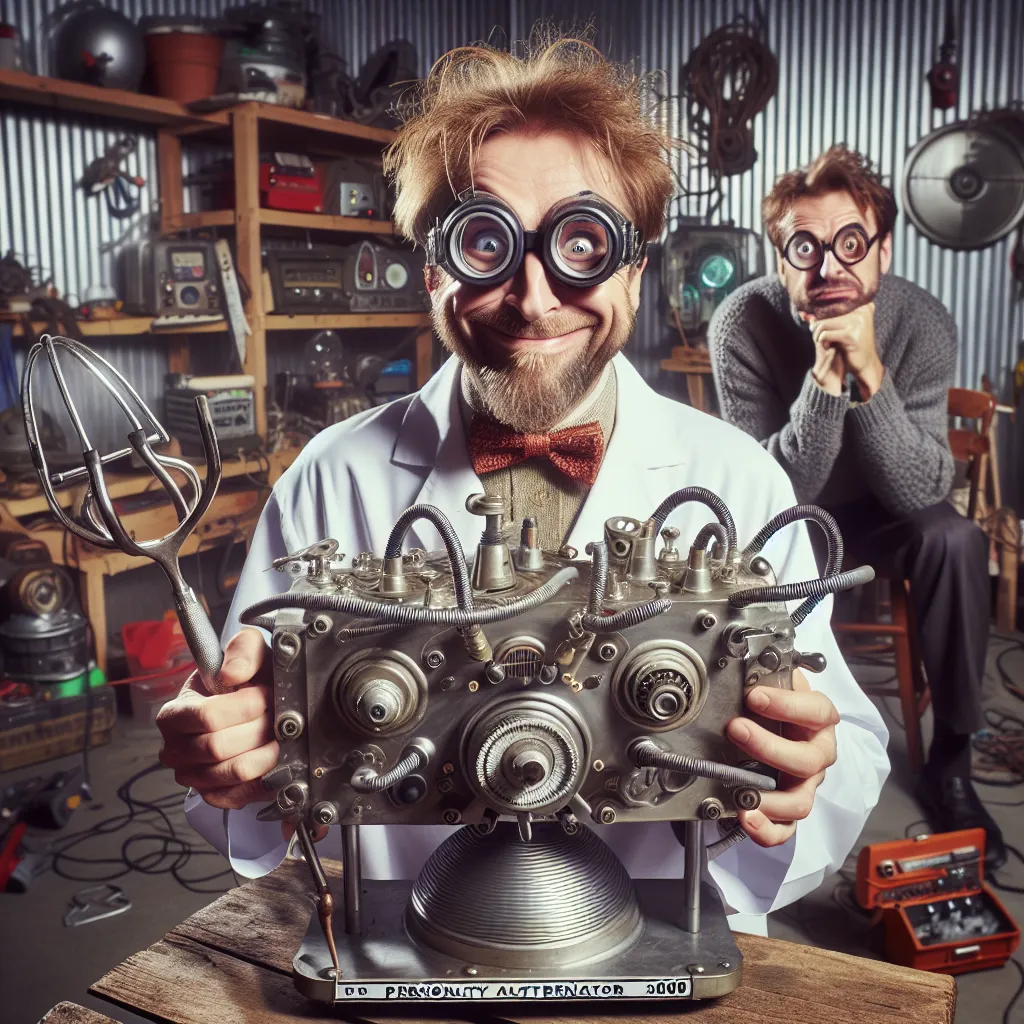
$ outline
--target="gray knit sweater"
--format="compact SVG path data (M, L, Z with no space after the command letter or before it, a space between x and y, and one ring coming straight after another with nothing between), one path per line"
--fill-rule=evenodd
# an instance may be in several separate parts
M714 377L724 418L757 438L788 472L799 501L835 505L873 493L896 516L943 501L951 490L954 466L948 443L947 392L952 383L957 354L956 325L941 303L918 286L902 278L884 274L875 301L875 341L885 371L881 388L865 403L851 402L848 392L836 397L818 386L810 374L815 350L810 329L798 319L780 279L770 274L739 287L717 310L707 331Z

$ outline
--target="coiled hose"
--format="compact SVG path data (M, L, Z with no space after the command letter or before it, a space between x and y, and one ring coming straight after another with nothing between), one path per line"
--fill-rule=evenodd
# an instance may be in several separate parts
M728 549L728 541L726 529L721 523L707 523L698 533L693 542L693 547L708 551L710 541L715 538L718 542L720 551L724 557Z
M585 550L592 555L591 583L587 613L580 619L583 630L596 634L618 631L632 627L667 611L672 607L672 601L666 598L657 598L621 612L604 616L600 611L604 599L608 572L608 560L607 545L605 541L589 542Z
M714 842L707 845L706 850L707 860L713 860L730 848L747 838L747 834L737 821L724 836Z
M362 793L380 793L393 786L426 763L426 759L419 750L413 749L390 770L382 774L378 774L374 769L366 767L360 767L353 775L350 781L351 787L356 791Z
M434 525L441 537L446 549L452 574L456 601L460 610L470 611L474 605L469 572L464 552L453 526L444 514L433 505L419 504L406 509L395 522L385 549L385 558L400 557L407 532L413 523L421 519L427 519Z
M855 569L814 580L803 581L798 583L750 588L736 592L729 597L729 604L735 608L741 608L754 603L780 602L810 597L816 598L815 604L827 595L872 581L875 575L873 568L869 566L862 566ZM804 603L791 616L794 626L798 625L806 616Z
M742 554L743 560L748 560L761 551L769 539L786 526L799 521L809 521L817 523L825 533L828 543L828 552L824 577L834 576L840 570L843 559L843 542L838 523L832 515L820 507L812 505L798 505L784 510L770 520L747 545ZM809 597L799 606L793 616L794 624L798 624L824 599L823 595Z
M637 768L659 768L720 781L731 787L748 787L771 792L776 788L775 780L767 776L745 769L700 758L664 751L649 739L639 739L631 745L628 752L631 761Z
M659 505L650 518L655 521L656 528L660 530L669 514L682 504L693 501L702 502L714 512L719 521L726 528L728 549L733 551L737 546L737 538L735 522L729 509L722 499L709 489L698 486L689 486L673 492Z
M349 595L303 592L274 595L253 604L243 612L240 621L247 625L261 615L283 608L290 608L318 612L339 612L384 622L405 625L430 625L456 627L504 621L538 606L551 599L566 583L578 577L578 568L567 566L559 571L546 583L528 595L505 604L470 610L445 608L435 609L366 600Z

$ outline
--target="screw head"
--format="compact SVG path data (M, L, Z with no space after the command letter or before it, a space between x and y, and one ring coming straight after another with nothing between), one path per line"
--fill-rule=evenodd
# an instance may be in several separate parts
M719 669L726 669L728 666L728 658L723 657L718 660L717 664Z
M476 967L468 966L464 968L464 973L469 976L474 976L474 977L478 975L478 970Z
M428 668L435 669L441 666L445 662L445 657L442 651L434 649L427 652L424 659Z
M761 801L761 795L759 791L751 787L742 787L735 790L733 795L735 804L738 809L745 810L753 810L757 808Z
M442 769L443 774L449 775L453 774L455 770L455 765L451 762L447 762L443 764Z
M716 820L720 818L724 812L724 807L720 800L714 797L710 797L702 801L698 808L698 813L701 818L707 820Z
M468 687L469 692L476 693L479 689L479 681L473 680L468 683Z
M325 773L325 769L319 766L314 769L313 774L314 778L322 778Z
M618 652L616 645L610 642L606 642L601 644L598 650L598 657L603 661L608 662L614 659Z
M700 621L701 627L705 630L710 630L716 625L717 621L716 617L710 613L703 616Z
M602 759L597 759L593 762L592 767L595 772L599 772L604 771L605 765Z
M336 820L336 812L333 805L327 802L323 802L314 809L313 816L318 823L328 825L332 823Z
M600 813L600 819L602 823L607 824L615 823L616 818L616 813L614 809L610 807L604 807Z
M437 782L437 790L442 793L447 793L451 791L453 787L453 784L450 778L443 778Z
M442 678L439 685L441 690L445 692L449 690L455 685L456 681L454 676L447 676Z
M723 961L718 962L717 966L724 969L730 969L732 965L729 961Z

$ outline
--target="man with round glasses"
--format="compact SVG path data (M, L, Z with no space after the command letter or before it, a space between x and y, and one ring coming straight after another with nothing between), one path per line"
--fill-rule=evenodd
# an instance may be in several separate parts
M791 485L774 460L740 430L655 394L620 352L634 328L647 240L660 237L673 180L663 155L668 139L644 116L640 81L578 40L562 40L535 49L525 58L481 46L453 51L435 65L385 162L397 185L396 227L427 252L426 281L435 329L453 356L418 394L354 417L317 435L275 487L255 534L224 633L233 634L242 608L289 585L283 574L265 572L273 560L331 536L347 554L383 551L396 518L412 504L434 504L449 518L465 551L474 551L482 526L464 502L481 490L503 497L510 525L535 516L541 548L584 550L613 516L648 517L666 496L686 484L707 487L731 506L744 544L794 499ZM797 898L840 867L874 804L888 770L885 726L844 665L830 630L827 601L800 623L798 649L824 652L828 667L811 682L797 669L792 692L752 687L746 701L754 714L732 720L728 737L748 756L780 769L780 786L739 818L750 840L731 847L708 868L739 928L765 932L764 914ZM260 874L284 855L278 823L255 820L267 794L260 781L279 755L267 712L270 668L262 632L248 628L235 635L226 649L223 678L256 685L209 698L192 684L160 712L164 760L197 795L187 804L191 823L224 851L227 847L219 809L228 808L232 865L242 874ZM361 828L364 873L371 878L412 878L451 827L369 826ZM683 852L666 823L593 825L635 877L682 877ZM777 533L763 551L784 583L818 576L806 529L799 524ZM707 509L688 502L666 520L689 541L707 522ZM428 524L416 523L407 543L436 550L439 540ZM762 715L785 724L781 737L757 722Z
M799 500L824 505L838 519L850 555L897 578L908 578L935 717L934 735L917 794L936 830L985 827L989 869L1006 861L1001 833L970 783L970 736L983 724L979 705L988 641L990 599L985 534L948 503L955 468L948 443L947 392L953 381L957 352L956 325L941 303L913 283L889 274L896 202L865 158L840 145L832 147L806 167L782 176L763 202L763 222L777 254L777 272L740 287L717 310L708 331L713 370L724 417L757 438L788 472Z

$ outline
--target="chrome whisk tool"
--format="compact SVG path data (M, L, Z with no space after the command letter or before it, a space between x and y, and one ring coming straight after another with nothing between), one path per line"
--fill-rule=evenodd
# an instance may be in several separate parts
M155 451L153 445L169 442L169 435L135 389L114 366L83 343L64 337L45 335L29 350L23 373L21 394L26 433L31 456L49 506L63 528L93 545L151 559L160 566L170 583L181 628L205 686L212 694L225 691L219 677L224 653L206 612L180 571L179 551L211 505L222 477L222 463L206 396L196 398L196 412L205 455L206 475L204 480L190 463ZM137 542L120 522L104 478L104 466L135 451L173 502L179 523L167 537ZM82 449L83 465L67 471L50 473L38 431L33 390L38 361L44 353ZM91 374L124 414L130 426L127 438L130 446L102 455L91 442L71 394L58 354L64 354ZM55 488L85 479L89 481L77 520L68 515L57 498ZM177 469L186 477L190 493L187 499L169 472Z

